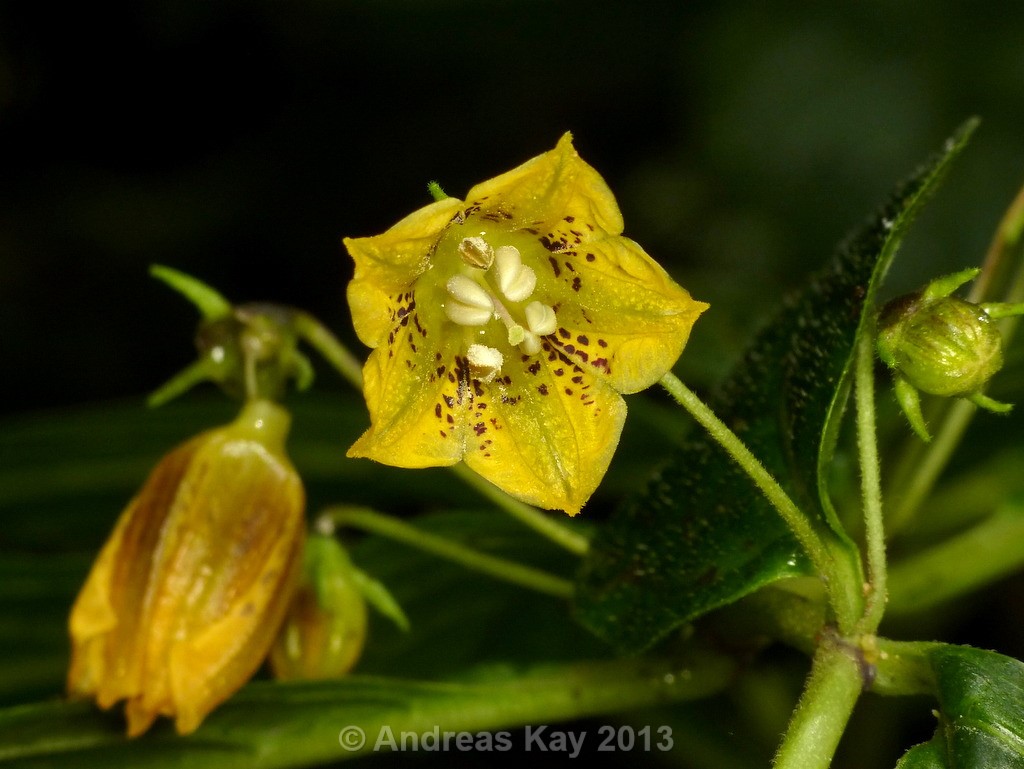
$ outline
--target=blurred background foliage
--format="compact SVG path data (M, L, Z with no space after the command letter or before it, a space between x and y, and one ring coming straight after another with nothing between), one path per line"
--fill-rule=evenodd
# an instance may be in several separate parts
M979 261L1001 214L1024 180L1024 62L1020 42L1024 5L883 0L813 5L789 2L647 3L312 0L227 2L160 0L53 6L9 0L0 3L0 402L6 433L0 469L28 466L63 440L86 505L48 519L48 502L5 486L0 544L22 553L57 548L93 552L130 489L158 454L198 426L228 419L230 405L200 405L104 425L91 444L79 437L103 424L103 406L41 427L72 407L127 399L142 412L141 396L191 360L194 309L146 275L149 263L161 262L194 274L238 301L264 299L299 305L322 319L358 352L343 296L352 269L339 238L377 233L429 200L425 182L435 178L453 195L553 146L562 132L573 130L580 153L607 178L625 214L626 230L711 310L700 322L677 371L698 388L712 386L735 360L752 332L888 191L968 116L981 115L982 127L940 194L916 224L886 288L891 294ZM473 499L430 473L412 475L340 461L344 447L366 424L360 400L325 370L316 387L345 401L332 421L298 411L296 460L311 480L313 502L375 502L395 513L413 510L426 495L437 508ZM908 629L1024 656L1023 581L1018 577ZM655 454L676 437L664 434L663 401L632 399L626 443L595 506L600 510L637 484ZM768 685L779 671L766 664L716 709L764 727L762 752L770 747L799 677ZM865 746L895 756L902 743L877 737L902 705L890 702L853 723ZM1012 435L1022 422L981 418L966 445L968 457L984 456L994 427ZM66 594L89 562L61 559L52 584L38 586L39 595ZM995 397L1021 393L1024 377L1018 343ZM26 645L51 637L60 623L34 623L25 605ZM785 654L781 669L803 669L799 658ZM26 691L35 691L40 679L26 666ZM918 738L926 738L932 724L922 716Z

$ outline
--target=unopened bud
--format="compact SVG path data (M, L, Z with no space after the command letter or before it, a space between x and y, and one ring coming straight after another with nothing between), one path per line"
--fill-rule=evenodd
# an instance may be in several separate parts
M1003 365L1002 338L993 318L1024 313L1024 306L1003 304L975 304L951 295L958 287L978 276L979 269L969 269L937 279L919 292L899 297L888 303L880 313L877 346L880 359L894 371L896 396L914 431L927 442L930 438L921 410L918 391L944 397L964 397L982 408L999 413L1008 412L1012 407L984 395L982 390Z
M341 677L353 667L361 655L367 632L367 607L358 584L358 576L343 548L332 535L312 534L307 542L302 579L293 599L286 619L270 655L270 663L275 677L285 680L314 680Z
M920 391L939 396L966 396L981 390L989 380L1003 366L1002 341L998 329L982 307L954 297L946 297L930 301L913 295L897 299L887 305L881 316L878 348L881 359L901 374Z

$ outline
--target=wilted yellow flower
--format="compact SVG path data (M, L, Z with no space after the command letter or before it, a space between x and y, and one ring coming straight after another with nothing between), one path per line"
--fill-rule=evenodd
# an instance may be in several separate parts
M271 651L270 662L275 677L284 680L315 680L339 677L348 672L359 659L365 642L368 622L367 606L357 582L357 574L348 556L333 536L316 533L307 540L304 558L303 576L291 602L284 624Z
M356 266L347 294L357 335L374 350L364 368L364 389L372 425L347 453L410 469L462 462L507 492L527 502L576 514L600 482L617 444L627 409L619 393L633 393L652 385L669 370L681 352L694 322L707 305L692 299L639 245L621 235L624 224L613 195L597 172L577 156L567 133L553 150L470 190L466 202L449 197L418 210L379 236L344 240Z
M290 420L286 411L267 401L248 402L234 423L197 436L165 456L121 516L79 594L70 617L72 656L67 688L72 695L94 697L103 709L125 699L129 737L146 731L158 715L175 717L178 733L192 733L208 713L242 686L265 659L293 591L304 538L304 494L301 482L283 450Z

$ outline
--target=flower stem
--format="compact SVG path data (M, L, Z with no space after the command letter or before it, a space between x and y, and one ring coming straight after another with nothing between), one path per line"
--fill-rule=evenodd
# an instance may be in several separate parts
M472 471L465 464L459 464L449 468L462 480L503 509L507 513L522 523L568 551L580 556L585 555L589 549L589 538L573 530L560 521L538 509L514 499L504 492Z
M774 769L828 769L837 746L863 687L863 680L858 662L844 645L827 640L819 648L815 656L810 677L791 720L773 763Z
M810 558L818 574L826 578L830 590L842 590L843 586L835 583L840 582L831 578L835 572L833 556L827 544L815 529L811 522L736 434L725 425L704 402L670 371L660 381L662 385L679 404L688 411L691 415L730 456L751 479L782 518L794 534Z
M362 367L358 360L327 328L311 315L301 310L295 313L293 321L295 332L322 355L345 379L357 389L362 389Z
M864 617L859 624L859 632L872 634L878 627L884 614L887 597L887 569L880 472L876 432L874 380L874 324L870 321L862 332L857 346L855 376L856 417L862 485L862 494L868 574L871 591L867 598Z
M426 532L405 522L367 508L343 506L327 508L323 513L337 526L351 527L382 536L459 564L469 569L558 598L567 599L573 595L573 586L569 581L510 560L482 553L443 537Z

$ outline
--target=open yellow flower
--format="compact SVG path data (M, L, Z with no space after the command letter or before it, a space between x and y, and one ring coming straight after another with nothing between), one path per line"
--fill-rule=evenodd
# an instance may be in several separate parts
M567 133L554 149L470 190L465 202L449 197L418 210L379 236L344 240L356 266L347 294L357 335L373 350L364 368L364 390L372 425L347 453L410 469L462 462L513 496L535 505L577 513L604 476L618 441L627 409L619 393L633 393L652 385L669 370L682 351L695 320L708 305L692 299L639 245L621 235L624 223L612 193L595 170L579 158Z
M264 661L289 604L300 564L304 532L304 494L300 479L283 451L290 418L283 409L267 401L251 401L234 423L199 435L163 457L137 496L126 508L88 576L70 615L72 654L67 686L71 695L93 697L104 709L125 698L129 737L146 731L158 715L174 716L179 734L194 731L206 715L245 683Z

